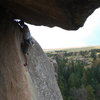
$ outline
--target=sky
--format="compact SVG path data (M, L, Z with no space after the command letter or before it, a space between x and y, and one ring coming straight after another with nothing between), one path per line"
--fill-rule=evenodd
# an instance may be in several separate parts
M84 26L80 28L76 31L70 31L62 29L58 27L48 28L50 27L40 26L36 26L30 25L28 24L31 34L36 41L40 44L43 49L52 49L63 48L67 48L80 47L93 46L100 45L100 38L99 40L100 36L100 8L99 8L95 10L94 13L89 16L84 24Z

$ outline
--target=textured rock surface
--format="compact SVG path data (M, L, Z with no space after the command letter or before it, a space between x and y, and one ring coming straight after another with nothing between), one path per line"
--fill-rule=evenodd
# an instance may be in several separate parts
M1 21L0 19L0 100L62 100L62 97L60 92L56 81L52 64L49 61L39 45L35 40L35 46L30 46L28 58L28 66L26 67L22 65L25 63L25 59L21 50L21 46L22 34L20 29L16 22L12 21L7 15L7 17L6 19L4 15Z
M29 23L36 25L40 25L53 26L58 26L64 28L68 30L69 29L77 29L82 26L86 19L94 10L100 6L100 0L0 0L0 6L2 6L8 9L9 13L13 12L13 17L16 18L20 18L24 20Z
M33 83L35 88L36 88L36 90L37 100L62 100L62 97L59 90L56 80L55 76L54 69L53 65L49 62L49 60L43 52L41 48L37 42L35 42L35 46L31 47L30 50L29 57L28 62L29 60L29 66L28 64L29 68L28 69Z
M54 58L50 57L48 57L48 58L51 63L53 67L54 65L53 69L54 67L53 71L54 70L56 78L58 77L57 72L58 74L58 66L57 62Z

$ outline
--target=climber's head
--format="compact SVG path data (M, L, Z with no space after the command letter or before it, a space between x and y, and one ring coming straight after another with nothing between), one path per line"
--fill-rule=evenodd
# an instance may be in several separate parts
M20 23L21 26L24 26L25 25L23 20L21 20L17 23Z

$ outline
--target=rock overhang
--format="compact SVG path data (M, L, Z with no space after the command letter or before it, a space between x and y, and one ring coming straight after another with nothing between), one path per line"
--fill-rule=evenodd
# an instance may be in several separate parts
M89 15L93 13L94 10L100 6L100 1L98 0L1 0L0 2L0 6L4 7L5 9L9 10L9 14L10 12L13 16L13 18L20 19L21 19L28 23L35 25L42 25L51 27L56 26L63 28L67 30L75 30L79 28L80 27L82 27L86 19Z

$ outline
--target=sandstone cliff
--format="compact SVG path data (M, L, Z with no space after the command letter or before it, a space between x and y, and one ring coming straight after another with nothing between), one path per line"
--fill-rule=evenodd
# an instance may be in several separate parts
M25 64L25 59L21 50L21 46L22 34L20 29L16 22L14 22L11 18L11 20L7 17L3 17L1 21L0 19L0 100L62 100L62 97L60 92L56 81L52 64L49 61L39 45L34 39L35 43L35 45L34 46L30 46L28 58L28 66L23 66L24 62Z

